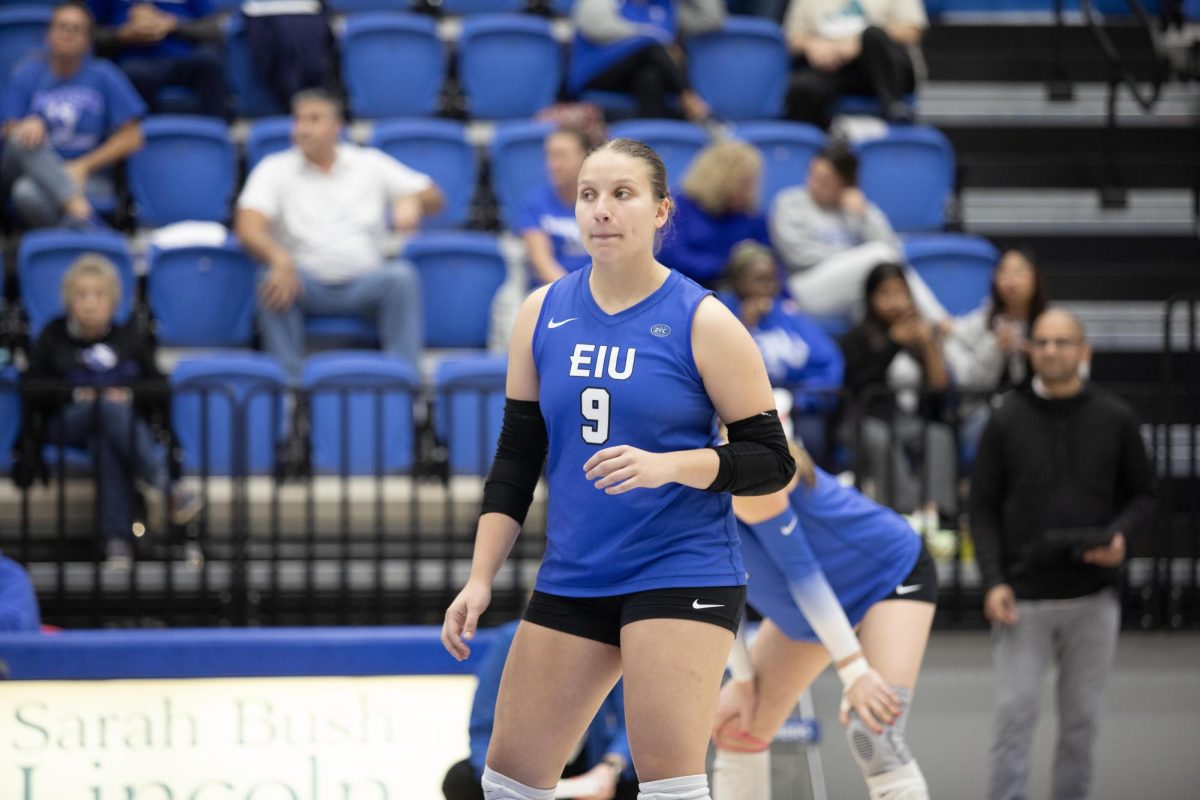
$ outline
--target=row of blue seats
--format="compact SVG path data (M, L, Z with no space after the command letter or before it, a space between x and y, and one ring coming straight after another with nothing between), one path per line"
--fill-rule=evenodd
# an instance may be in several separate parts
M182 453L182 467L187 474L218 476L270 474L276 468L277 447L290 429L289 414L294 405L284 400L289 386L282 366L268 355L244 351L228 351L181 359L170 375L172 426ZM305 362L300 390L310 397L313 468L323 474L391 475L411 472L415 462L414 403L423 390L416 368L405 360L366 351L338 351L314 355ZM440 359L433 376L432 391L436 434L447 444L452 474L479 475L487 472L501 424L506 364L504 358L481 355ZM0 372L0 453L5 460L21 428L21 403L16 372L10 368ZM92 463L87 452L49 447L42 453L47 463L55 466L62 457L72 469L87 469Z
M166 115L149 117L144 123L146 146L128 159L128 183L141 225L156 226L187 220L227 221L238 178L238 155L227 125L211 118ZM943 229L956 178L953 145L936 129L919 126L892 127L881 137L858 143L861 188L901 232ZM468 139L465 124L445 119L402 119L375 123L368 143L432 177L447 196L447 209L427 222L427 227L458 227L467 224L480 177L479 151ZM552 124L525 120L497 124L489 149L491 183L506 227L515 226L524 196L546 182L542 141L553 128ZM779 190L803 183L810 158L826 144L826 136L814 127L796 122L765 121L740 123L731 133L759 148L766 160L760 198L765 209ZM644 140L661 154L673 183L683 175L696 154L712 140L708 128L678 120L633 120L612 125L610 134ZM291 147L289 118L271 118L251 124L246 141L246 162L249 170L265 156Z
M152 246L147 253L146 299L152 316L157 320L159 341L164 345L183 347L233 347L249 345L252 340L258 268L232 238L220 246L196 245L167 248ZM403 256L413 263L421 276L425 345L430 348L484 348L492 299L508 273L497 238L485 233L448 231L416 235L406 245ZM117 234L56 231L36 231L22 238L17 265L21 302L35 337L49 320L63 313L60 289L63 275L72 261L84 252L101 253L115 264L124 286L117 319L128 319L136 293L133 260L126 240ZM989 291L991 272L999 254L986 239L961 234L930 234L905 237L905 255L952 314L964 314L977 307ZM370 340L375 330L367 320L311 316L307 324L310 332L352 334Z

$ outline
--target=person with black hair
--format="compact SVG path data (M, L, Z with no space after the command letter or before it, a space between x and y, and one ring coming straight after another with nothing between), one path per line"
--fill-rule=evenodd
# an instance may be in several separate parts
M811 159L805 184L781 191L773 201L768 220L771 243L789 272L787 283L791 296L806 313L824 316L847 316L857 309L861 300L863 281L869 272L880 263L901 263L901 244L885 215L858 189L858 157L844 142L834 142ZM924 281L913 270L904 268L906 279L922 316L938 323L949 316Z

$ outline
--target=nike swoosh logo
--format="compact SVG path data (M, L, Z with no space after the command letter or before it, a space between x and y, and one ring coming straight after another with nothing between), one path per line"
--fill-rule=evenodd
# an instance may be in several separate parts
M904 585L898 586L895 590L895 594L900 595L905 595L916 591L922 588L923 584L917 584L913 585Z
M793 517L789 524L782 528L780 532L783 536L787 536L791 534L795 529L798 523L798 517Z
M701 604L697 598L693 603L692 607L696 610L701 610L720 607L724 607L724 604Z
M568 323L577 319L578 318L571 318L565 319L561 321L555 321L552 317L552 319L548 321L548 328L553 329L557 328Z

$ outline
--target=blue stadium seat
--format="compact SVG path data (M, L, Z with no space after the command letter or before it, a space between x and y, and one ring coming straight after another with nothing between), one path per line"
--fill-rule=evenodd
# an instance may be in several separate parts
M188 473L217 475L263 474L273 469L276 458L276 446L286 427L286 415L283 391L287 381L283 368L276 360L263 354L237 351L182 359L169 377L172 388L172 423L183 452L183 467Z
M517 216L526 196L534 189L546 184L548 179L545 169L544 141L546 136L555 130L553 123L523 121L503 123L497 126L490 148L491 175L492 187L499 203L502 219L505 225L510 227L516 224Z
M313 467L321 472L358 475L391 474L410 471L414 461L413 398L419 387L419 376L413 366L404 360L374 352L347 351L324 353L308 358L303 367L302 387L311 393L311 431Z
M519 13L525 10L526 6L525 0L443 0L441 7L444 14L458 16L503 14L508 13Z
M787 84L790 62L786 42L778 24L771 20L751 17L728 17L722 29L691 38L686 44L690 79L694 89L710 106L715 117L730 120L770 119L780 116Z
M304 327L306 335L341 340L350 343L374 344L378 341L377 325L374 320L366 317L331 315L305 315Z
M469 19L464 22L458 49L458 75L466 94L470 116L475 119L510 119L531 117L540 109L553 104L562 83L563 49L553 37L549 22L543 18L517 15L489 15Z
M877 98L873 96L855 95L841 95L834 101L833 111L834 115L882 116L883 112L882 106ZM916 112L917 100L915 93L902 98L903 102Z
M138 210L137 219L140 224L154 226L189 220L225 222L229 219L231 202L236 182L236 155L226 123L210 118L183 116L158 116L147 118L143 123L146 145L128 159L128 182Z
M409 10L410 4L409 0L327 0L327 5L330 11L339 14L358 14L372 12L404 12Z
M19 5L0 9L0 83L6 82L16 64L31 52L44 44L46 29L52 14L51 6Z
M423 15L392 13L371 13L347 17L341 44L342 74L349 96L349 107L355 116L369 118L429 115L435 113L447 65L446 48L437 35L435 20Z
M999 251L987 240L980 237L960 234L905 236L904 249L906 260L922 277L949 313L956 316L966 314L976 309L989 294L993 272L999 257Z
M8 471L11 464L10 455L20 433L22 423L21 408L21 399L19 391L19 376L15 368L10 365L0 369L0 473Z
M126 241L122 236L109 232L88 233L65 230L46 229L27 233L20 241L17 265L22 305L29 320L31 337L35 339L47 323L64 312L61 297L61 285L63 277L71 263L84 253L96 253L110 260L116 268L121 279L121 296L116 315L117 321L123 322L128 319L136 291L131 257Z
M251 58L242 15L234 14L230 17L226 33L226 45L225 56L227 85L234 96L236 114L241 117L260 117L284 114L288 111L274 96L258 76Z
M629 138L639 140L655 149L666 167L670 184L674 187L681 180L692 160L709 142L708 132L701 126L678 120L631 120L611 125L610 130L611 138Z
M252 338L255 307L257 266L233 239L220 246L200 245L168 248L150 247L148 255L147 299L151 311L158 322L158 338L163 345L191 347L231 347L248 346Z
M955 176L955 161L953 149L946 137L935 129L921 126L890 127L885 136L860 142L856 147L860 160L859 184L866 196L881 208L897 231L939 230L945 226L947 206L951 199Z
M769 211L771 202L780 190L805 183L810 159L826 145L826 137L818 128L804 123L777 121L738 124L734 133L739 138L757 147L763 155L764 166L760 189L760 208L765 212Z
M246 170L248 174L266 156L289 149L292 145L291 131L293 122L291 116L273 116L255 121L249 126L245 143Z
M412 262L420 274L425 331L424 342L427 347L456 348L484 347L486 343L491 303L496 291L506 279L507 267L495 236L474 232L439 232L422 234L411 239L405 250L405 257Z
M461 475L485 475L490 468L503 417L505 379L507 363L503 356L481 355L476 357L444 359L438 363L435 373L435 423L437 436L448 446L450 473Z
M476 148L467 141L465 126L459 122L441 119L412 119L381 122L374 126L370 145L382 150L407 166L429 175L446 196L446 207L440 214L425 221L425 227L453 227L465 225L469 219L471 203L478 181L478 161Z

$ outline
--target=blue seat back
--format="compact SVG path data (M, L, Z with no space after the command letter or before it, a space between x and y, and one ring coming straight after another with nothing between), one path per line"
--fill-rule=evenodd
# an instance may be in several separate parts
M938 131L927 126L891 127L885 136L861 142L857 146L860 161L859 184L865 195L883 211L897 231L929 231L943 229L954 183L954 153L949 141Z
M453 227L465 225L469 219L471 204L478 181L478 161L476 149L467 141L465 127L462 123L439 119L412 119L381 122L375 125L370 143L407 166L429 175L445 195L446 207L441 213L425 220L425 227Z
M987 240L976 236L956 234L908 236L904 242L905 258L925 281L948 312L957 316L969 313L977 308L990 293L993 272L999 258L999 250Z
M674 186L681 180L694 158L709 142L709 135L705 129L695 124L676 120L632 120L611 125L610 132L612 138L627 138L639 140L653 148L662 159L666 168L669 183Z
M237 115L243 117L262 117L284 114L288 111L274 96L258 75L252 60L245 30L245 24L241 14L233 14L229 19L226 35L225 63L227 84L234 97Z
M771 203L780 190L805 183L809 162L826 144L825 135L815 127L804 123L773 122L746 123L738 126L735 135L758 148L763 155L764 165L760 189L760 207L764 213L769 212Z
M180 360L170 377L172 388L172 423L183 452L183 465L186 472L219 475L261 474L269 472L275 465L277 443L286 427L283 391L287 381L283 368L275 359L259 353L231 352Z
M561 47L552 35L549 23L543 18L514 15L488 15L467 19L464 23L458 50L459 76L466 94L471 117L475 119L509 119L526 118L554 102L562 82L563 56Z
M350 109L356 117L377 118L429 115L435 113L446 70L446 49L437 35L434 19L412 14L371 13L347 17L341 44L343 78L348 92Z
M448 446L450 473L461 475L484 475L490 469L503 418L506 359L500 356L483 355L476 357L444 359L438 364L435 374L435 422L437 435Z
M229 347L248 346L252 338L255 307L257 266L234 240L220 246L191 246L168 248L151 247L148 253L147 297L151 311L157 320L159 341L165 345L195 347Z
M311 432L313 467L322 472L359 475L392 474L411 471L414 460L413 398L419 387L419 377L413 366L406 361L381 354L361 351L325 352L309 358L303 368L302 387L311 393Z
M493 190L499 202L502 218L506 226L516 225L518 214L526 196L533 190L547 184L548 178L545 168L544 139L556 129L552 123L524 121L505 123L498 125L490 147L491 177Z
M91 253L101 255L113 263L121 280L121 296L115 317L118 322L124 322L128 319L136 292L131 256L125 239L117 234L105 232L88 233L63 230L46 229L31 232L22 237L18 252L18 273L20 284L22 305L29 319L31 338L36 338L46 324L54 318L65 313L62 302L61 286L63 278L71 264L81 255Z
M0 8L0 83L6 82L14 68L20 61L44 44L46 32L52 13L51 6L25 5Z
M715 116L729 120L771 119L780 115L787 85L790 59L783 33L773 20L745 17L728 17L722 29L694 37L687 42L688 68L692 86L709 104Z
M495 293L507 277L507 267L496 238L489 234L470 232L424 233L410 240L405 250L405 257L413 263L420 274L425 333L424 342L427 347L460 348L486 346L491 304Z
M444 0L441 7L444 14L460 16L509 14L515 14L524 11L526 6L525 0Z
M289 149L292 145L291 131L293 122L291 116L273 116L254 121L249 127L245 143L246 170L248 174L264 157Z
M19 377L15 368L10 365L0 369L0 472L7 472L10 467L10 454L17 441L22 426L22 405L19 390Z
M129 187L138 207L137 219L142 225L163 225L190 220L223 222L229 219L231 202L237 176L235 148L230 140L228 126L209 117L160 116L147 118L142 124L147 144L130 158L128 164Z

